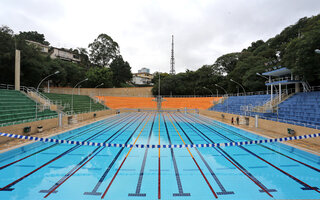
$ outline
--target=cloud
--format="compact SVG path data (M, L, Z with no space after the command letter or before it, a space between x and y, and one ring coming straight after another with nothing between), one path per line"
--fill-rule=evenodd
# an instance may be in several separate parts
M239 0L230 1L216 0L177 0L173 1L167 0L137 0L133 1L127 0L110 1L98 0L85 1L73 0L64 1L16 0L5 0L0 2L0 24L8 25L16 32L21 31L36 30L41 33L45 34L47 40L54 46L70 48L86 47L101 33L106 33L119 43L121 52L125 60L129 62L134 72L143 67L147 67L154 71L169 71L170 67L171 45L171 35L175 35L175 49L176 71L180 72L189 69L196 69L206 64L212 64L220 56L227 53L239 51L247 47L254 41L261 39L266 40L281 32L285 27L296 22L302 17L315 15L319 14L320 6L320 1L316 0L261 0L257 1Z

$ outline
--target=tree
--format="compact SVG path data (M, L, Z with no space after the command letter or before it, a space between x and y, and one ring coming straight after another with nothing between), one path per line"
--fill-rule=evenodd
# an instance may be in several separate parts
M102 83L104 83L104 85L102 87L108 88L106 87L112 87L112 72L109 68L93 67L94 68L90 68L86 73L86 77L88 78L88 82L87 83L89 87L94 87Z
M82 65L87 69L89 69L92 65L89 59L88 52L86 48L77 47L79 48L77 48L80 58L81 62L79 63Z
M213 66L214 66L216 70L220 72L222 74L229 74L235 67L238 61L240 53L236 52L237 53L232 53L226 54L222 56L219 57L215 62Z
M31 31L27 32L20 32L18 36L22 38L22 39L29 40L40 43L46 45L50 45L50 43L49 42L45 40L45 38L44 34L41 34L36 31Z
M110 68L113 74L112 82L115 87L121 87L121 85L126 83L126 82L131 80L132 77L131 68L128 62L125 62L122 57L123 56L117 56L112 62L110 65Z
M1 26L0 29L0 72L1 70L0 77L0 81L1 83L12 84L14 83L14 64L15 46L15 42L13 36L13 32L9 27L5 26Z
M105 67L109 65L111 61L120 55L119 45L109 36L106 34L100 34L94 41L94 42L89 44L90 52L90 58L92 62L96 65L101 67Z
M320 55L315 53L315 49L320 48L320 29L315 29L304 34L304 37L293 39L288 45L284 53L282 62L284 66L286 66L291 69L294 74L298 74L305 80L318 85L320 78Z

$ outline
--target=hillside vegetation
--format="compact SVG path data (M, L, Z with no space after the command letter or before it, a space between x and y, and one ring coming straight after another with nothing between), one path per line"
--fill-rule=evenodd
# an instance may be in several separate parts
M233 52L220 56L212 65L205 65L195 71L188 70L183 73L179 73L175 75L161 74L161 94L170 95L196 95L211 94L210 90L205 88L208 88L215 93L217 88L220 94L225 92L214 85L217 84L223 87L230 93L237 92L237 85L229 80L232 79L240 83L245 87L246 91L259 91L266 90L265 81L267 80L255 74L262 73L275 66L280 66L290 68L295 75L299 75L302 80L309 82L311 86L320 86L320 54L315 54L315 49L320 49L320 15L308 18L306 17L302 18L295 24L285 28L281 33L266 41L260 40L252 42L250 46L240 52ZM157 95L158 89L158 75L153 80L154 84L153 93Z

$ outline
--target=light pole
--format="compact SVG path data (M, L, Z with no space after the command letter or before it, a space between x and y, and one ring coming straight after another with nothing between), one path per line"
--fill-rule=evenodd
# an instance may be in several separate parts
M213 101L212 103L214 104L214 95L212 91L213 90L208 89L210 88L204 87L202 88L206 89L210 91L212 95Z
M268 80L270 79L266 77L257 72L256 75L257 75L266 79ZM267 94L269 94L268 87L267 85Z
M38 93L39 88L43 81L51 76L56 75L54 74L59 74L60 72L61 71L57 71L54 73L49 75L42 79L38 85L36 90L37 90Z
M217 84L215 84L215 86L220 88L224 91L226 95L228 95L226 90L222 87Z
M39 88L43 81L48 78L59 73L60 73L60 71L56 71L56 72L47 76L41 80L36 89L37 94L39 92ZM37 120L37 100L36 103L36 108L35 117Z
M71 109L73 115L73 101L74 89L81 83L88 80L88 78L85 79L79 82L73 87L72 92L72 96Z
M100 84L94 87L95 88L99 87L105 84L103 83ZM90 113L91 111L91 96L90 98ZM92 93L91 94L92 96Z
M217 84L215 84L215 86L221 88L225 93L228 98L228 93L227 92L224 88ZM228 100L227 102L227 114L228 112Z
M229 80L239 85L239 87L240 85L242 89L243 89L245 97L245 107L246 105L246 92L244 88L241 84L237 82L232 79ZM246 111L245 114L246 116Z

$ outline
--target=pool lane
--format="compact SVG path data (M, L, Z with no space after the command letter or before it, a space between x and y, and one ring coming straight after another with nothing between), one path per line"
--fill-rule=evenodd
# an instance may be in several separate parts
M215 198L219 198L218 197L216 193L212 187L206 176L203 172L198 163L195 159L193 155L189 149L190 148L186 147L187 150L195 164L199 170L201 174L211 191ZM175 130L179 136L182 141L185 146L186 144L181 135L172 121L172 120L168 115L167 113L167 115L168 117ZM188 138L186 134L185 136Z
M20 182L31 175L37 172L44 167L52 163L57 160L81 147L80 145L79 145L72 146L74 147L64 149L64 151L58 155L57 156L53 156L53 158L49 160L35 169L31 171L17 179L5 186L1 188L0 187L0 191L4 190L7 191L11 191L15 189L11 187L13 186ZM96 138L103 134L104 131L108 131L113 127L112 125L108 127L103 129L92 135L84 140L82 141L92 141ZM113 125L117 125L115 122ZM111 137L115 135L113 133L113 135ZM127 119L125 118L124 118L125 120Z
M178 200L221 199L225 200L282 199L319 199L318 186L320 188L319 163L309 157L303 157L275 144L261 144L242 147L182 148L154 148L100 147L50 143L28 148L12 157L0 157L0 199L33 199L66 199L70 200L77 199L147 200L152 199ZM167 113L137 112L135 113L126 113L109 118L57 136L60 139L127 144L150 144L154 145L173 144L198 144L228 142L261 139L261 137L227 125L202 116L179 113Z
M109 183L107 187L103 193L101 197L101 199L105 199L104 198L112 184L119 172L121 168L125 162L133 148L134 147L131 147L126 155L122 161L119 167ZM141 130L139 134L133 143L133 144L137 144L136 143L139 138L139 137L143 131L151 117L152 116L150 116ZM150 137L154 123L155 118L155 114L154 113L153 121L151 126L151 130L149 136Z
M266 192L270 197L274 197L270 194L270 192L274 192L277 190L273 189L269 189L262 183L251 173L244 167L231 156L222 149L223 148L217 147L213 147L216 151L234 166L242 173L246 176L255 184L261 189L260 192ZM187 125L205 141L208 143L216 143L212 140L205 134L194 125L185 119L182 118L182 122L183 120L186 124ZM222 192L221 194L234 194L234 192L223 193L224 190L223 190L221 186L221 181L217 182ZM228 170L228 168L231 169L231 167L226 167ZM243 181L238 181L241 182L245 182Z
M60 139L70 140L73 140L78 137L88 133L90 131L94 131L101 127L102 127L108 124L108 123L104 122L106 121L104 120L101 121L93 124L88 128L84 129L85 128L76 129L79 131L70 131L71 135L71 136L64 138L64 137ZM37 154L52 148L61 144L48 144L47 147L44 148L35 152L31 153L32 150L29 150L29 154L17 159L18 156L27 152L21 152L20 154L16 154L15 159L17 160L13 161L9 162L9 163L2 166L0 166L0 170L1 170L12 165ZM114 121L118 119L115 117L110 118L110 119L109 123ZM122 116L123 119L129 116L130 115L124 114L126 115ZM2 160L2 162L4 161L6 160ZM83 129L85 130L82 130Z
M267 155L272 155L275 153L283 156L293 161L301 164L304 165L309 168L318 172L320 172L320 169L310 165L304 162L300 161L296 159L291 156L286 155L283 153L274 149L263 144L257 144L257 145L269 150L273 152L266 152L262 154ZM200 116L200 118L209 123L224 131L230 132L231 133L247 141L251 141L253 140L249 138L244 135L242 135L235 131L231 128L230 127L228 128L219 123L204 117ZM272 147L276 147L272 144L266 144L268 145L272 145ZM260 139L261 137L260 138L256 138L256 139Z
M104 149L106 147L97 147L89 154L83 159L74 167L64 176L57 182L48 190L42 190L39 192L43 193L47 193L47 195L43 197L45 198L48 197L51 193L56 192L56 189L60 186L68 179L73 175L79 170L92 159ZM107 139L103 141L104 143L108 142L112 142L117 138L132 125L135 124L133 123L141 118L139 117L144 117L140 115L135 119L130 120L129 122L122 127L111 136ZM130 135L130 136L127 141L129 141L133 135L135 131ZM139 127L142 122L145 118L143 118L137 128ZM114 137L112 136L117 135Z
M260 171L259 173L264 175L264 177L268 177L268 174L272 174L273 176L268 178L271 183L277 184L277 188L281 188L281 190L289 190L288 195L290 190L295 191L298 189L297 184L299 184L301 189L305 191L313 191L310 193L319 192L317 185L319 185L319 180L311 181L315 183L311 186L312 183L306 183L306 181L310 182L308 176L304 176L305 172L304 170L292 170L292 174L286 171L287 169L283 170L284 166L278 160L275 164L275 160L269 161L266 160L249 149L250 148L258 152L261 147L257 145L254 145L246 147L225 148L225 152L231 157L230 155L235 154L233 155L242 154L246 158L237 162L244 163L241 165L246 165L249 163L255 163L259 166L263 166L263 168L257 168L253 171ZM197 125L211 132L211 134L206 133L209 137L212 135L217 135L226 140L222 142L231 142L237 139L234 135L230 135L226 136L226 134L221 134L221 129L215 126L210 126L202 120L192 117L188 116L188 119L191 119L191 121L197 122ZM293 194L297 197L296 195L301 195L302 198L306 195L309 195L308 192L303 193L299 193ZM287 181L288 177L293 181ZM235 149L238 153L234 154ZM274 179L274 176L277 176L277 179ZM267 171L269 173L264 173ZM287 184L282 184L285 182ZM312 173L309 169L310 173ZM295 174L299 173L299 175ZM319 177L319 173L317 176ZM306 180L302 180L306 178ZM290 164L289 167L290 170Z

